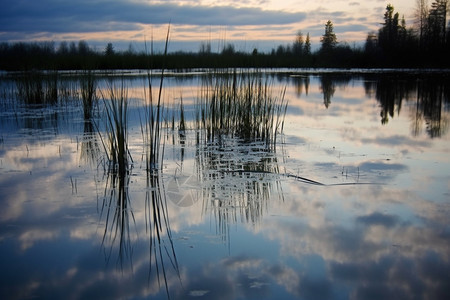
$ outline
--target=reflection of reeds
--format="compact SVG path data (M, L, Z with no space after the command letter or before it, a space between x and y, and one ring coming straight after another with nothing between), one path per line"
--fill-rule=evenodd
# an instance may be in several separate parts
M99 147L95 132L95 128L93 122L90 120L86 120L84 123L84 130L81 142L81 160L88 163L95 163L97 160L99 151Z
M228 237L229 225L238 222L254 224L258 224L267 208L268 202L275 187L277 188L277 193L282 197L277 159L273 152L267 149L265 142L242 143L238 138L224 138L220 145L207 144L198 146L196 155L197 173L203 187L201 196L204 200L203 210L212 214L216 220L217 230L226 241Z
M100 218L105 218L105 227L102 240L102 246L106 248L106 244L109 244L109 249L107 255L106 254L108 262L115 248L115 245L118 244L118 263L123 270L123 262L127 259L132 263L132 249L130 229L130 223L131 219L135 223L134 215L131 209L131 205L128 192L129 176L128 174L115 173L107 173L107 179L101 209Z
M198 99L196 117L196 123L199 128L206 131L206 137L210 142L221 135L236 136L246 141L263 141L268 145L275 145L277 133L283 129L284 119L287 107L287 103L284 99L285 89L281 91L278 96L273 96L271 88L268 82L263 82L259 73L239 74L235 71L231 76L228 74L214 74L214 77L204 86Z
M162 180L162 167L164 152L164 144L162 141L162 123L164 119L164 103L162 97L164 77L164 62L160 77L158 95L154 100L151 79L151 71L147 72L148 88L148 94L144 91L145 104L144 117L141 116L141 132L145 149L147 184L145 204L146 226L147 232L149 236L149 253L150 257L149 282L152 278L153 266L156 270L156 277L159 285L161 286L161 277L164 282L164 284L168 298L170 298L166 267L168 259L180 279L178 265L169 222L166 195ZM164 54L164 61L167 56L170 27L169 25L166 38Z
M105 136L100 135L107 159L107 170L106 168L107 179L104 197L102 205L101 216L105 215L105 228L102 243L104 245L108 239L111 245L108 257L109 258L117 240L119 242L118 259L121 267L123 267L124 258L131 258L130 218L134 219L131 209L130 201L128 192L129 176L131 156L128 149L128 132L127 123L128 101L127 90L122 78L120 87L116 87L112 81L108 87L108 96L102 95L106 115ZM87 101L93 101L94 91L93 79L86 79L85 86L82 90L83 96L83 104L93 105ZM86 116L86 106L85 108L85 118Z
M217 231L227 240L229 225L238 221L254 224L259 222L266 209L274 183L280 189L277 160L274 154L276 145L277 134L282 131L288 102L284 101L285 89L277 96L273 96L271 86L259 73L239 74L235 71L231 74L214 74L202 88L196 106L197 143L198 147L196 155L199 179L204 185L202 196L204 200L204 211L211 211L216 219Z
M150 266L149 271L149 280L151 280L153 267L156 269L156 275L159 285L161 285L161 277L163 279L167 294L169 296L166 265L168 260L176 272L179 278L179 269L172 237L168 215L167 203L167 199L165 195L165 189L160 174L156 173L151 174L147 172L147 186L145 203L146 219L146 226L147 232L150 238L149 241Z

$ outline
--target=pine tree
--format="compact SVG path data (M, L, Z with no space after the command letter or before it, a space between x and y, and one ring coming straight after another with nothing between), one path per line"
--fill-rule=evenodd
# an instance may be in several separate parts
M292 46L292 50L294 54L294 55L299 56L303 54L303 48L304 44L303 35L301 31L298 31L296 38Z
M321 39L322 46L321 47L321 51L326 52L331 50L334 49L337 44L337 38L333 30L333 25L332 23L329 19L325 25L325 32Z
M445 44L446 32L446 24L447 4L447 0L437 0L432 3L431 8L429 12L427 26L428 32L427 30L427 35L428 41L431 47L437 47L441 46Z
M310 55L311 53L311 48L310 35L308 31L306 38L304 46L304 54L306 55Z
M379 45L384 51L385 53L390 54L395 50L398 42L399 30L400 29L399 22L399 14L397 13L394 14L394 8L391 4L387 4L386 11L384 15L384 20L383 27L379 31L379 35L378 39Z

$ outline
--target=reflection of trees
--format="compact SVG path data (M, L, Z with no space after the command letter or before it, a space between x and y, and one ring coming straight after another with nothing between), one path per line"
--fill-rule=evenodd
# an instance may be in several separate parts
M411 120L412 134L416 136L420 134L423 124L425 124L427 134L431 137L438 137L447 131L448 123L448 118L442 113L450 101L448 85L449 86L448 78L429 75L420 77L402 76L393 77L389 76L380 76L371 81L366 81L365 86L367 96L375 94L376 99L380 102L381 108L380 116L382 124L387 124L390 118L394 118L395 114L399 115L402 107L402 101L415 101L416 104L411 115Z
M267 148L263 142L245 143L232 139L227 139L216 144L198 145L197 149L196 158L198 177L203 187L201 196L204 200L203 209L205 213L211 213L216 221L216 230L227 240L229 233L229 225L237 222L258 224L267 209L268 201L271 195L274 183L279 189L279 174L276 156Z
M338 76L330 74L324 74L320 76L320 90L321 90L323 94L324 104L327 109L331 103L331 99L334 95L337 86L346 86L351 79L351 77L350 76L342 75Z
M426 126L426 131L430 137L439 137L448 130L448 119L441 114L445 103L449 103L450 98L448 85L443 82L437 82L429 80L424 80L419 82L418 81L417 93L416 120L424 119ZM417 131L414 127L414 132L418 132ZM415 120L414 124L418 124Z
M394 80L388 77L382 76L380 80L377 83L376 88L376 92L375 96L380 103L382 107L380 114L381 118L381 123L386 125L389 121L389 117L393 118L396 111L399 115L401 109L402 99L404 99L407 93L405 82Z
M324 75L322 76L321 77L321 83L320 90L321 90L323 94L324 104L327 109L331 103L331 99L334 95L336 89L335 85L329 75Z
M291 78L292 83L295 87L295 91L298 98L300 98L303 93L303 89L307 97L309 90L310 80L309 76L296 76Z

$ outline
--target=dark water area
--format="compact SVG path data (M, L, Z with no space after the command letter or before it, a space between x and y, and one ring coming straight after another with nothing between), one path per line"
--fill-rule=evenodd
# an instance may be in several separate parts
M239 299L447 299L450 294L450 76L446 73L381 72L377 73L279 70L271 70L259 74L276 95L283 93L287 104L282 133L279 127L275 145L269 148L260 140L246 141L234 136L225 136L216 142L206 141L201 130L196 129L196 114L199 108L198 99L214 76L203 72L167 73L163 83L164 115L161 122L161 148L163 159L158 176L149 175L145 159L148 150L142 137L144 105L148 99L148 82L145 73L136 72L96 74L98 100L94 101L91 120L86 119L82 103L80 74L60 73L55 82L50 75L37 83L18 74L3 74L0 78L0 263L0 299L167 299ZM107 127L105 104L109 100L107 90L112 84L125 85L127 92L127 144L131 167L122 175L107 171L104 145ZM25 91L33 84L40 84L39 98ZM184 111L186 130L180 130L180 108ZM152 87L159 87L159 76L152 78Z

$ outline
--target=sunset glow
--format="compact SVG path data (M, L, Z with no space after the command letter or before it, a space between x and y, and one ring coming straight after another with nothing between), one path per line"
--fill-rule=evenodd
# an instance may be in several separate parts
M211 42L213 51L220 47L220 43L233 43L239 51L251 51L254 47L264 51L293 41L297 32L302 31L303 35L310 34L313 47L318 44L327 20L332 20L338 40L352 45L364 42L369 32L378 30L388 1L356 1L336 0L332 1L314 0L289 1L257 0L240 1L232 0L217 1L213 0L194 1L190 0L175 1L111 0L88 1L84 0L74 2L53 0L33 1L8 1L0 13L0 41L6 42L27 41L70 41L85 40L90 44L102 45L108 42L124 47L130 43L138 45L151 38L156 41L165 39L168 24L171 23L171 33L172 51L182 50L186 49L196 51L202 42ZM400 16L404 16L408 27L412 26L414 18L414 2L403 0L390 1Z

